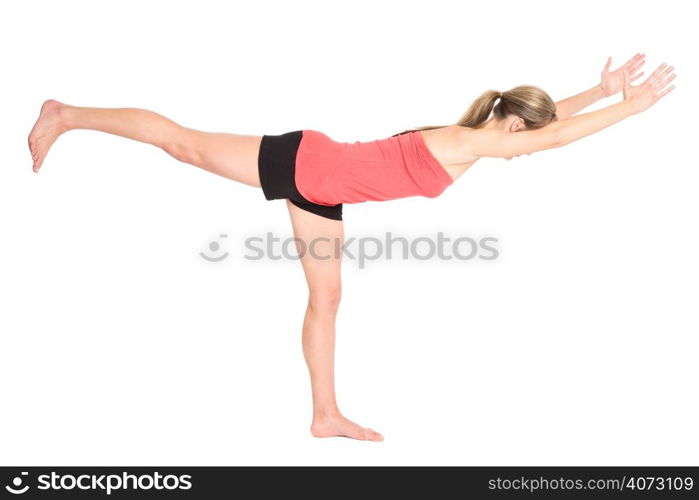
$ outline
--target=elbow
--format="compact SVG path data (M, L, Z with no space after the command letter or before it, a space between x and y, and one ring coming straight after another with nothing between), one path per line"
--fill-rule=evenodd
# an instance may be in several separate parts
M564 135L561 127L555 126L551 128L547 142L549 148L556 148L562 146L566 144Z

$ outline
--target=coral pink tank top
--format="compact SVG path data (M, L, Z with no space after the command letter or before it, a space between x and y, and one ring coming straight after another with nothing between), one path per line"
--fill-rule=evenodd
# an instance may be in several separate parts
M342 203L357 203L367 201L381 201L418 195L435 198L454 182L452 178L427 147L421 133L417 131L368 142L337 142L321 132L313 130L303 130L302 138L297 151L295 181L299 192L311 202L330 206Z

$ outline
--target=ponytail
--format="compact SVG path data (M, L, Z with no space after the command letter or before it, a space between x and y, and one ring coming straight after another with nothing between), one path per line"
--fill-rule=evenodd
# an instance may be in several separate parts
M477 128L485 122L489 117L495 106L495 101L503 96L502 92L494 90L488 90L476 99L458 121L456 124L463 127ZM427 130L441 128L445 126L426 126L404 131L393 135L392 137L420 130Z
M491 112L496 120L502 120L511 114L519 117L523 120L526 127L530 130L541 128L558 119L556 114L557 108L556 104L547 93L537 86L529 85L520 85L503 92L489 90L480 95L471 105L455 125L471 128L479 128L489 119ZM416 131L441 128L445 126L428 126L404 131L394 136ZM497 99L501 100L496 104Z

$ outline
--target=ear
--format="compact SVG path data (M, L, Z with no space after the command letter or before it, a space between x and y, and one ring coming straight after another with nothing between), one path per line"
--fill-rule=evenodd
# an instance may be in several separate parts
M525 129L525 125L524 121L521 117L517 116L514 116L511 122L509 128L511 133L512 132L522 131Z

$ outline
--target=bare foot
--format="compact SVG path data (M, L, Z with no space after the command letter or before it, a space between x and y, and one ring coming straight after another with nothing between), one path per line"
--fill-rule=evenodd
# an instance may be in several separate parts
M58 101L51 99L44 102L41 108L40 115L33 127L28 138L28 142L33 161L33 168L34 172L38 172L50 148L58 137L61 134L67 130L67 128L60 118L59 112L65 105Z
M321 417L315 417L311 427L311 432L314 437L345 437L360 440L364 440L380 442L384 439L381 434L369 428L364 428L340 415Z

